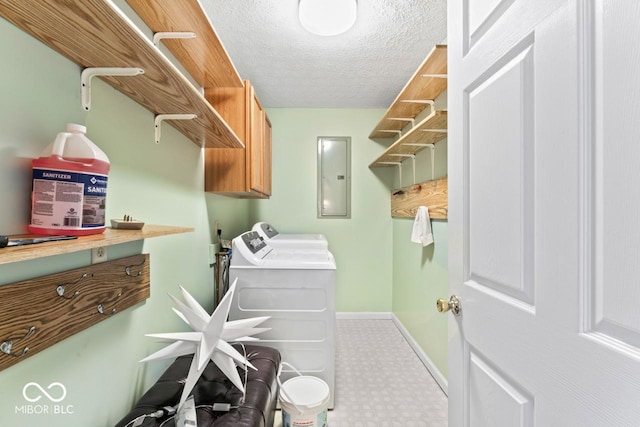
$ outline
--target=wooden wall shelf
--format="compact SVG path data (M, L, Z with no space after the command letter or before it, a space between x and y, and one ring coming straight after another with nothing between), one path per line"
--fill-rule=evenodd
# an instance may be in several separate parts
M370 134L368 138L391 138L397 136L397 131L401 130L407 125L406 121L393 120L399 118L414 118L429 105L424 101L433 101L447 88L447 45L436 45L393 102L378 124ZM425 77L424 74L433 76L437 75L446 77Z
M196 114L198 118L191 120L174 120L168 122L197 145L207 147L243 148L243 144L215 110L206 101L202 95L180 72L110 0L56 1L3 0L0 4L0 16L6 19L79 65L83 68L92 67L135 67L144 69L144 74L133 77L100 77L106 82L155 114ZM151 120L149 126L155 126Z
M149 255L141 254L11 284L0 286L0 370L7 368L57 343L150 297L150 276ZM103 342L104 347L113 344L108 342Z
M447 137L447 132L439 132L447 129L447 111L439 110L435 110L427 117L402 136L383 152L384 153L368 166L371 167L386 167L394 165L385 162L400 162L406 159L397 154L415 154L425 148L423 145L410 145L413 144L433 144Z
M180 233L193 232L194 228L155 225L150 225L146 224L141 230L118 230L109 228L103 233L86 236L82 236L75 240L67 240L42 243L30 245L0 248L0 264L6 264L40 258L48 256L64 254L74 252L150 238Z
M159 32L192 32L196 34L196 38L188 39L163 39L162 42L180 62L201 87L242 87L243 83L229 56L218 37L212 25L198 0L175 0L169 1L147 0L127 0L128 3L154 33Z
M395 218L415 218L419 206L428 206L430 219L447 219L448 215L448 177L432 180L394 190L391 192L391 216Z

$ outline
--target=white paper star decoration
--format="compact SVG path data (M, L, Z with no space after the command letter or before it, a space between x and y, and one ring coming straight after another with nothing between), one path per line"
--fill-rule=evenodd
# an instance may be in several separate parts
M173 309L187 324L193 328L194 332L184 332L153 334L145 335L173 343L143 359L139 362L147 362L152 360L176 357L193 353L194 355L178 407L184 403L210 360L214 362L218 367L240 391L245 391L234 362L249 368L256 369L247 359L230 345L228 341L247 341L256 340L251 335L269 330L271 328L254 328L270 317L260 317L226 322L237 281L236 279L211 316L202 307L184 288L180 286L184 302L169 295L175 305Z

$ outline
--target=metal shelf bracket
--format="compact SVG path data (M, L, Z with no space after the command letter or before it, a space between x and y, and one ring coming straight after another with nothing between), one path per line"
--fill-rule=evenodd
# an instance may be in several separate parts
M434 180L435 172L435 155L434 157L435 149L435 144L427 143L406 143L401 145L429 148L431 151L431 179ZM415 178L414 181L415 183Z
M184 39L195 38L196 34L193 32L156 32L153 36L153 45L158 46L161 39L171 38L172 39Z
M91 108L91 81L94 76L135 76L144 74L144 70L140 68L104 67L90 67L84 69L81 74L81 99L83 108L88 112Z
M431 105L429 106L435 107L435 101L433 100L426 100L412 99L409 99L405 100L400 100L400 102L407 103L426 104Z
M448 78L448 75L446 74L423 74L420 76L424 77L433 78Z
M414 154L389 154L389 156L400 157L407 158L411 158L412 160L413 174L413 183L417 182L416 181L416 163L415 165L416 155ZM401 179L402 177L400 173L400 186L402 186L402 182Z
M195 114L159 114L155 116L155 140L156 144L159 144L161 137L161 122L165 120L187 120L194 119L198 116Z
M389 120L398 121L402 121L409 122L412 124L412 128L415 123L415 118L409 118L395 117L391 117L387 119Z
M379 164L397 165L398 166L399 176L400 184L402 181L402 162L379 162Z

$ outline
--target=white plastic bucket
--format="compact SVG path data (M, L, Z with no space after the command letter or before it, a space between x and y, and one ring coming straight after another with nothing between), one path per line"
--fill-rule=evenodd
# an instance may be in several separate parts
M311 376L304 376L290 364L282 362L278 374L278 383L280 387L279 398L282 411L282 427L325 427L327 424L327 413L330 397L330 389L326 382L319 378ZM279 382L283 364L286 365L294 370L299 376L291 378L283 383Z

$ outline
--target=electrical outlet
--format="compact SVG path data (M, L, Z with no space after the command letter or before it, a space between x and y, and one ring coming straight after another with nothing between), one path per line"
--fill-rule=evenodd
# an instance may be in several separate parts
M99 247L97 248L93 248L92 251L92 264L100 263L103 262L107 261L107 248L105 247Z

